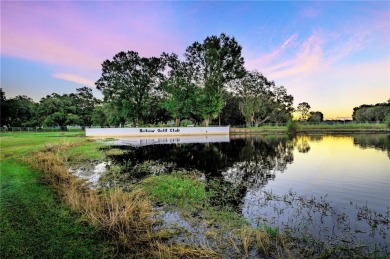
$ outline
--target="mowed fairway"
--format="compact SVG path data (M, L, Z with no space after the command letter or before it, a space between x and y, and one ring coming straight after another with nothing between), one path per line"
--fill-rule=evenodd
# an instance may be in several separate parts
M110 250L104 242L102 236L81 219L79 215L73 213L56 199L53 191L41 181L40 173L30 169L24 159L48 143L57 143L63 141L72 142L81 141L83 137L75 137L75 133L66 134L60 133L16 134L1 134L0 191L0 258L30 257L43 258L68 257L79 258L100 257L109 256Z

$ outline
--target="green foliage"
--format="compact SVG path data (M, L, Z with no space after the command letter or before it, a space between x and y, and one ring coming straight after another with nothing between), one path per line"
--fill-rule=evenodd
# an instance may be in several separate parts
M352 116L354 121L362 122L366 122L385 121L386 114L390 113L390 100L386 103L378 103L374 105L367 105L365 104L360 106L353 109L353 114Z
M390 112L388 112L385 118L385 123L388 129L389 127L390 129Z
M291 119L287 122L287 133L290 134L296 134L299 128L298 122Z
M310 106L307 102L303 102L298 104L297 110L300 114L300 120L303 121L307 121L309 117L309 111L311 107Z
M120 52L114 56L112 60L107 60L102 63L102 74L100 78L96 83L97 89L102 91L105 102L112 103L115 107L119 117L124 118L138 125L143 125L147 116L150 112L152 97L155 93L160 82L163 78L162 72L164 68L162 60L156 57L148 58L140 57L137 52L131 51L126 52Z
M199 113L204 117L207 126L211 119L217 117L221 112L224 103L222 91L228 83L236 79L243 77L245 73L244 64L244 60L241 54L241 47L234 38L231 38L223 33L218 37L213 35L205 39L202 43L196 42L187 48L185 53L187 70L190 80L196 82L197 85L203 89L199 101Z
M269 81L266 77L259 72L255 71L251 72L248 72L245 77L240 80L237 80L232 86L232 88L237 94L241 98L239 106L240 110L244 117L248 126L253 124L257 126L267 121L276 122L284 122L291 117L293 97L287 94L286 90L283 86L277 87L273 81Z
M1 125L4 126L4 125L12 127L35 126L39 125L35 117L35 111L36 105L31 98L24 95L22 96L17 96L11 99L5 99L5 94L2 90L2 96L3 100L1 100Z
M166 109L171 116L175 119L177 119L177 126L179 126L180 119L186 118L190 118L191 114L196 112L197 101L196 96L197 92L199 91L197 86L191 82L190 78L186 69L186 63L179 61L177 55L173 54L169 56L170 55L165 54L165 58L168 64L171 69L169 72L168 78L162 83L163 97L160 104L162 108Z
M63 94L65 95L59 95L54 93L54 94L46 96L47 97L41 99L39 104L37 107L37 115L44 126L60 126L62 130L66 130L66 125L79 125L81 121L79 116L77 113L78 108L73 95Z
M224 100L225 100L224 106L220 115L221 124L224 125L241 125L245 124L245 119L240 110L239 106L240 98L227 91L223 92L224 96ZM219 122L215 122L216 125Z
M79 124L83 126L91 126L93 121L92 118L95 107L97 105L101 102L93 96L92 89L88 87L84 87L76 89L77 94L71 94L71 95L74 99L75 104L77 107L76 113L79 118Z
M323 114L321 112L317 111L313 112L311 112L309 113L309 117L308 121L311 122L322 122L323 120Z
M201 114L205 121L206 127L210 125L209 124L210 120L217 117L220 113L222 109L224 104L223 95L220 93L209 93L206 88L202 89L199 89L197 96L198 98L197 100L199 112Z

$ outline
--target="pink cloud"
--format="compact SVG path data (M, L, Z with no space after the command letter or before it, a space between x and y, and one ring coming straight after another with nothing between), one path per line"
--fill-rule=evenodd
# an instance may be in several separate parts
M93 87L95 86L95 82L89 79L81 77L81 76L74 75L70 74L58 73L56 74L52 74L52 77L68 81L91 87Z
M169 17L169 10L159 9L152 9L148 3L132 2L122 2L114 4L107 2L94 2L93 5L87 2L3 2L1 11L2 19L2 42L1 55L29 59L53 65L64 70L75 69L82 71L100 71L101 63L106 59L110 59L120 51L134 50L139 52L141 56L158 56L164 51L177 51L181 47L174 31L169 31L167 26L171 21Z
M305 75L313 73L321 68L322 65L323 55L322 47L323 41L318 33L314 33L307 39L303 43L299 44L293 56L289 56L283 55L290 42L297 39L297 34L293 35L270 54L260 57L250 64L253 65L257 64L262 67L260 70L266 75L274 80L289 77L301 77Z
M274 60L282 55L286 50L286 49L290 47L292 43L296 40L297 36L297 34L293 34L286 40L277 48L270 53L257 58L248 62L248 66L251 67L255 66L259 64L268 64Z

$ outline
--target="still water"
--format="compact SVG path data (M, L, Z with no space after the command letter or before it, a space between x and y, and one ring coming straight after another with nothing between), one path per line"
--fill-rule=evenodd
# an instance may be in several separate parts
M203 172L207 188L219 195L212 201L215 206L227 207L241 213L254 227L266 225L288 231L295 235L309 235L326 242L337 244L348 243L355 243L372 246L376 244L383 247L389 245L390 229L390 135L382 134L371 135L310 135L291 138L284 136L257 136L253 137L231 136L231 138L191 140L176 138L172 139L122 140L112 142L113 146L126 150L125 155L112 157L122 166L124 172L130 172L146 161L164 165L164 173L180 168L195 170ZM134 176L145 177L143 173Z

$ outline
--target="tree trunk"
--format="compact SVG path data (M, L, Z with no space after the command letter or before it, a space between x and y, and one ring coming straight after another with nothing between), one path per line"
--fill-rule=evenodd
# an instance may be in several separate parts
M205 122L205 126L208 127L209 127L209 118L207 118L203 121Z
M178 118L180 117L176 118L176 127L179 127L180 125L180 118Z
M258 126L263 123L269 119L271 118L268 116L266 118L260 121L256 120L255 121L255 127L259 127Z

